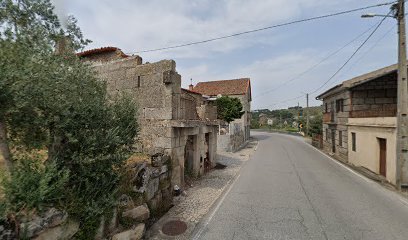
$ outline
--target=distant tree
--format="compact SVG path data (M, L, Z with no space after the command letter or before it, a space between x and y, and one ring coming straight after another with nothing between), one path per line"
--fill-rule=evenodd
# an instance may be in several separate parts
M218 118L225 121L229 123L233 121L235 119L241 118L244 113L243 110L242 112L243 107L239 99L237 98L233 98L226 96L222 96L222 97L216 99L217 112Z
M314 118L310 119L309 124L309 135L312 136L316 135L316 134L320 135L322 134L323 122L322 118L322 114L321 114L314 116Z
M251 129L256 129L260 128L260 125L258 120L256 120L252 119L251 122Z
M275 118L284 120L291 119L293 118L293 114L289 111L285 109L280 109L278 110L272 110L271 115L271 116Z

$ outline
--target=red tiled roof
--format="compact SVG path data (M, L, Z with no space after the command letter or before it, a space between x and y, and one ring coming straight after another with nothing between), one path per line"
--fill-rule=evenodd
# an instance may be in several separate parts
M240 78L242 79L222 80L213 81L205 82L200 82L195 86L193 90L200 93L204 95L213 96L215 96L219 94L224 95L243 95L249 93L249 96L251 92L250 79L251 78Z
M180 89L183 91L185 91L189 93L200 95L203 95L201 93L191 90L183 88Z
M104 53L119 51L120 51L121 55L121 57L125 58L129 56L122 52L121 49L120 49L116 47L104 47L100 48L88 50L81 52L77 53L77 56L81 57L85 57L97 54Z

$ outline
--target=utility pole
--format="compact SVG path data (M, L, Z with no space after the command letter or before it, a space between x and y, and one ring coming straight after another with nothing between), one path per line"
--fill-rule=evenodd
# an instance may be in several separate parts
M404 0L399 0L398 3L393 6L394 10L396 7L396 18L398 22L398 89L397 112L397 136L396 165L397 169L396 174L396 184L398 189L401 189L402 185L408 185L408 171L407 167L408 163L408 94L407 75L406 52L406 38L405 15L405 7Z
M306 112L307 116L306 121L306 135L309 135L309 95L310 94L306 93Z

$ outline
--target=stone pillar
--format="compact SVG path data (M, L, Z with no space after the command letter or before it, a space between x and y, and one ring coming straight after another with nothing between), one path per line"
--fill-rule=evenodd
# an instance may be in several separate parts
M194 142L193 140L194 146L194 150L193 167L193 175L195 176L199 176L200 174L200 161L201 151L202 139L201 135L203 134L196 134L198 135L194 135Z
M216 164L216 158L217 144L217 140L216 127L214 127L213 131L209 133L209 155L211 163L211 165L213 168Z

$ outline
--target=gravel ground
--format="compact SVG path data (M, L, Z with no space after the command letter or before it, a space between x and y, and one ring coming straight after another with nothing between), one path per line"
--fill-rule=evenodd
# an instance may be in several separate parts
M246 147L234 153L228 152L217 152L217 162L227 167L223 169L214 169L206 175L192 182L192 186L185 191L185 194L174 199L175 206L148 230L146 234L146 239L189 239L194 228L207 213L216 200L219 198L228 185L236 176L245 162L249 160L252 153L255 151L257 144L257 140L251 140ZM180 220L186 222L188 227L185 233L174 237L168 236L162 233L161 231L162 225L171 220Z

